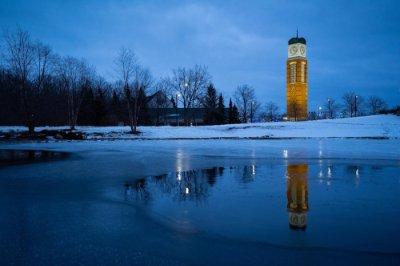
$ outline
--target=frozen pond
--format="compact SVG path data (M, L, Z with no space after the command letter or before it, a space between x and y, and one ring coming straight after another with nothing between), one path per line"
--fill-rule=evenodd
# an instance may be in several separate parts
M50 160L62 159L67 157L69 153L62 152L43 150L19 150L5 149L0 151L0 166L7 166L17 164L29 163L49 161Z
M58 152L70 152L70 156L50 158L31 164L24 159L24 164L0 166L0 205L2 209L0 220L0 264L112 264L143 264L158 265L217 264L226 263L247 265L252 264L382 264L398 265L400 261L399 227L400 217L400 169L399 140L294 140L288 141L205 140L201 141L111 141L89 142L22 143L1 145L3 157L14 149L48 151L44 154L66 154Z

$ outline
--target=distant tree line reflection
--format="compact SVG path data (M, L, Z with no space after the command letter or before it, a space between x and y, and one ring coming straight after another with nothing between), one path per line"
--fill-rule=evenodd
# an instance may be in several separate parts
M155 188L163 194L170 195L174 201L193 201L199 203L204 201L208 197L210 188L216 184L217 178L223 175L224 171L224 167L213 167L208 169L184 171L177 171L179 172L154 176L138 179L132 182L125 183L126 195L135 199L146 203L152 200L153 194L156 193Z
M43 161L57 159L62 159L69 155L65 152L50 151L46 150L20 150L4 149L0 149L0 166L4 166L12 164L26 163Z
M236 180L242 184L247 184L254 182L257 169L256 165L247 165L249 166L224 168L225 167L216 167L198 170L182 171L138 179L125 183L125 194L128 200L136 200L146 205L157 197L168 197L178 202L193 202L196 204L204 203L211 194L211 190L223 177L226 171L233 173ZM308 192L309 164L296 163L286 165L286 191L287 209L290 228L304 230L307 226L307 214L309 210ZM320 183L330 186L333 179L334 169L332 165L319 166L320 170L314 173ZM362 167L354 165L346 165L343 170L351 175L359 183ZM373 168L379 171L379 167Z

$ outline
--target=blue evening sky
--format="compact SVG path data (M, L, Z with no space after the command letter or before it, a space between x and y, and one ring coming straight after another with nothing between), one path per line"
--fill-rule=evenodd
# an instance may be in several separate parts
M285 101L285 65L288 39L296 34L296 29L307 39L309 66L309 109L315 109L329 97L340 100L344 92L352 90L365 97L372 95L382 96L390 105L400 104L400 1L263 1L102 1L98 0L74 1L42 1L0 0L0 27L14 29L17 25L31 32L32 37L48 44L59 54L86 58L100 73L110 80L114 80L113 60L121 46L132 48L142 63L150 69L155 77L170 75L172 69L181 66L190 67L196 64L206 65L213 77L214 85L229 98L237 85L246 83L253 86L261 102L274 101L283 108Z

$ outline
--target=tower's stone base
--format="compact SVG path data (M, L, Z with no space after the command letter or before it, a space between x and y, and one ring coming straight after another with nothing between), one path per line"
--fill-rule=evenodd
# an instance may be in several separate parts
M287 104L287 116L288 120L293 121L302 121L308 119L308 87L307 83L308 77L307 65L307 61L305 58L295 57L297 58L287 59L287 84L286 88ZM295 78L290 75L295 72ZM295 69L290 68L295 64ZM293 72L290 70L296 70Z

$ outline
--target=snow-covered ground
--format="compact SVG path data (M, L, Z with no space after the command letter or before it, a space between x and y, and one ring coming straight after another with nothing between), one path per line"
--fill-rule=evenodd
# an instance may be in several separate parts
M139 127L141 134L137 136L129 134L129 127L125 126L101 127L96 127L78 126L77 130L84 132L88 139L101 139L105 138L110 139L170 139L223 138L336 138L400 138L400 117L393 115L376 115L374 116L368 116L352 118L333 119L298 122L282 122L262 123L208 126L184 127L161 126L157 127L153 126L143 126ZM0 132L21 131L27 130L26 128L17 126L17 127L1 126ZM37 130L48 129L64 129L67 127L38 127Z

